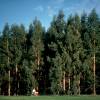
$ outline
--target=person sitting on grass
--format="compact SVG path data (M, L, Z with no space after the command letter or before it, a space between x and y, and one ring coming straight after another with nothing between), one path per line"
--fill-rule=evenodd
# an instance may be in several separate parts
M32 92L32 95L37 96L39 95L38 91L35 90L35 87Z

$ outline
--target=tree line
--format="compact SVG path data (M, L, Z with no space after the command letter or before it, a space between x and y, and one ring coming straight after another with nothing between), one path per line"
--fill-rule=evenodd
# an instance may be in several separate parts
M100 20L99 16L96 12L94 8L89 14L88 14L84 12L80 17L77 13L74 15L70 15L67 20L65 20L65 16L63 11L61 9L58 14L59 15L55 15L52 20L50 26L46 31L41 22L36 18L34 20L29 26L29 30L26 30L23 24L19 25L15 24L10 25L6 23L2 32L1 31L0 40L0 95L31 95L33 87L34 89L35 87L38 92L39 90L39 94L45 95L52 94L57 95L66 94L70 95L91 94L100 94L100 59Z

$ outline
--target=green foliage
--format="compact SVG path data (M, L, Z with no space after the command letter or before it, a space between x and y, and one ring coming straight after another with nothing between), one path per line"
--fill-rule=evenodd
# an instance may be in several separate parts
M35 19L33 23L33 26L31 24L30 29L29 33L30 32L32 32L28 34L30 35L31 33L31 37L29 39L31 45L30 46L28 52L30 65L33 71L34 79L34 88L38 87L39 86L40 76L40 70L42 69L43 63L43 59L42 55L43 57L44 44L43 43L44 29L42 26L40 21L36 19ZM31 28L33 27L33 29Z
M20 74L19 87L19 94L22 95L30 95L32 91L32 87L33 89L32 85L33 81L32 83L33 79L32 81L32 71L29 67L29 65L27 61L28 60L24 60L22 65L20 69Z
M49 56L49 62L51 63L50 66L50 71L49 75L51 82L51 90L53 94L59 94L62 89L63 88L61 83L63 75L63 69L64 69L62 58L62 39L64 38L65 30L65 26L64 15L62 11L60 11L57 17L54 17L53 22L52 20L51 26L48 31L48 33L50 37L51 40L49 44L48 43L48 47L51 53Z
M50 26L46 32L40 21L36 18L35 19L31 25L30 23L29 29L27 32L23 24L19 25L14 24L10 27L7 23L4 27L2 34L0 34L0 94L7 95L8 95L9 86L10 88L11 95L31 95L32 89L35 88L41 94L45 93L48 94L52 93L53 94L58 95L56 94L68 93L76 95L81 93L83 94L87 94L85 93L91 94L93 90L93 85L95 81L96 83L96 88L98 88L97 93L100 93L100 85L99 87L100 81L100 72L99 74L100 68L99 69L100 63L100 29L100 19L98 15L95 10L94 8L89 15L88 13L88 15L84 12L81 17L77 14L73 15L74 16L70 15L67 21L65 21L64 16L63 10L59 11L58 15L53 17L52 21ZM94 58L93 57L94 53L96 56L96 80L93 79L94 76L93 71ZM9 73L10 70L10 75Z
M59 54L57 52L56 56L57 57L53 59L54 65L51 67L50 72L51 86L51 90L53 93L54 94L59 94L60 90L61 92L62 87L61 87L62 73L63 75L62 70L62 60Z

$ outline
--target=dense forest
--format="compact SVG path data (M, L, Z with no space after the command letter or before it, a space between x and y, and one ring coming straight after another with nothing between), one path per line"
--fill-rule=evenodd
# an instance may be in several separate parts
M36 18L34 20L29 26L29 30L26 30L23 24L20 25L14 24L10 26L8 23L6 23L0 36L0 95L31 95L33 87L34 88L36 88L40 95L51 95L49 94L60 95L66 94L70 95L91 94L100 94L100 20L99 16L96 12L94 8L89 14L88 14L84 12L83 14L79 15L77 13L68 17L66 21L64 13L61 9L58 14L59 15L55 15L52 20L50 26L46 31L41 22Z

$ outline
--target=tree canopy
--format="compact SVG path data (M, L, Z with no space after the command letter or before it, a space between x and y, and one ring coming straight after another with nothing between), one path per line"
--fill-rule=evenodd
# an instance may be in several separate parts
M73 15L70 15L67 20L65 20L65 16L66 14L61 10L59 11L57 15L54 16L49 27L46 32L45 29L39 19L35 18L33 22L29 25L29 29L27 31L23 24L19 25L15 24L10 25L6 23L0 35L0 95L31 95L33 87L34 88L40 93L38 94L53 94L57 95L66 94L72 95L89 94L100 94L100 67L99 69L100 63L100 20L99 16L96 12L94 8L89 14L88 14L84 12L80 17L77 13Z

